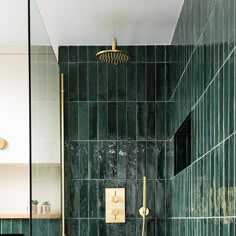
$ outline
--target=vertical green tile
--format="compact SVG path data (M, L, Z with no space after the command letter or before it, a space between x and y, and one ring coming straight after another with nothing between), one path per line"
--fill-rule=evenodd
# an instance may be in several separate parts
M88 147L88 142L80 142L79 145L79 173L80 179L87 179L88 177L88 157L89 153L87 152L89 152Z
M88 217L91 218L97 218L98 216L98 182L95 180L88 182L89 186L89 213Z
M75 179L79 178L80 161L79 148L79 143L77 142L70 142L70 144L68 150L68 155L70 159L69 165L69 169L70 177L71 179Z
M156 61L155 58L155 46L146 46L146 61L149 62L155 62Z
M163 63L157 63L156 66L155 71L156 69L156 77L155 88L156 92L155 97L156 101L165 101L166 99L166 65Z
M138 179L142 179L146 174L146 168L147 170L146 165L147 161L146 160L146 142L137 142L137 177Z
M79 86L79 100L82 101L87 101L88 99L88 78L87 63L79 63L78 66L78 70Z
M69 97L69 63L61 63L60 61L60 74L63 73L64 75L64 100L67 101L68 101Z
M147 177L151 179L155 179L157 175L157 157L156 159L157 153L157 148L155 144L155 142L147 142L146 149L146 154L147 170Z
M115 142L110 142L108 143L109 147L108 145L107 160L107 176L109 179L113 179L117 178L117 143Z
M69 46L69 62L77 62L78 59L77 46Z
M96 56L96 55L98 51L97 46L90 46L87 48L88 52L88 61L91 62L96 62L97 61Z
M155 107L155 103L147 103L147 139L150 140L155 140L155 134L156 130L155 123L156 125L155 118L155 114L156 116L155 110L156 112Z
M126 102L119 102L118 104L117 102L118 110L118 139L125 140L127 139L127 118L126 120L127 116L127 106Z
M137 99L137 64L127 64L127 76L126 80L127 84L127 101L136 101Z
M80 62L86 62L87 61L88 51L88 47L86 46L79 46L78 48L78 52L79 56L78 54L79 58L78 57L79 61Z
M88 140L89 131L88 126L89 125L88 118L88 110L89 112L88 102L79 102L78 107L79 105L79 127L78 131L79 135L79 140Z
M99 177L99 147L98 142L94 141L93 142L89 142L89 178L92 179L98 179Z
M107 177L107 157L109 148L107 140L106 142L99 142L99 157L98 155L99 161L99 167L100 167L99 171L99 175L100 179L106 179Z
M72 180L70 183L70 218L78 218L79 216L79 210L80 198L79 200L80 192L80 182L77 180Z
M137 105L137 139L140 140L146 140L147 138L147 107L145 102L138 102Z
M155 95L156 81L156 77L155 64L153 63L149 63L147 64L146 65L146 75L145 73L146 81L146 91L147 101L155 101Z
M56 236L61 234L61 223L59 219L50 219L49 222L49 233L48 235L52 236Z
M135 62L137 58L136 53L137 49L136 51L137 47L135 46L127 46L127 51L129 55L129 62Z
M22 221L22 232L25 236L29 236L29 220L27 219L25 220L24 218Z
M80 218L87 218L88 216L88 181L84 180L86 181L80 181L80 187L79 192L80 190L79 199L79 203L78 207L80 208L79 210L80 214Z
M146 47L144 46L137 46L137 60L136 58L137 62L145 62L146 54Z
M117 103L113 102L109 102L108 105L108 138L113 140L117 140Z
M108 136L108 104L104 102L99 102L98 105L98 139L101 140L107 140Z
M127 207L126 214L127 220L130 219L135 218L136 216L136 202L135 200L137 184L136 186L136 180L129 180L127 179L126 193L126 197L127 201L126 206Z
M22 220L18 219L14 219L16 220L12 220L12 233L17 234L17 233L21 233L22 229L21 231L22 227Z
M122 64L117 67L117 97L119 101L126 101L127 95L129 91L127 89L127 80L128 79L126 76L127 65L126 64ZM134 89L133 87L132 90ZM132 80L132 77L131 78Z
M146 99L146 87L145 87L146 82L145 73L146 75L145 68L145 63L138 63L137 66L137 100L140 101L145 101Z
M135 140L136 138L136 104L134 103L128 102L127 105L127 139Z
M70 102L72 103L69 103L69 118L68 131L68 135L70 139L74 140L78 140L78 122L79 124L78 119L78 103L74 102Z
M156 127L156 140L165 140L165 122L166 118L165 113L165 103L157 102L156 105L156 125L155 123Z
M69 101L78 101L79 97L79 93L78 89L79 85L78 68L78 64L76 63L70 63L69 66L69 92L68 90L69 97Z
M126 159L127 155L126 142L118 142L117 159L117 178L126 179Z
M8 234L6 233L12 233L12 220L10 219L2 219L1 226L2 228L1 229L2 233Z
M70 222L70 234L71 236L75 236L79 235L80 231L80 221L76 219L71 219Z
M81 219L80 222L80 235L88 235L88 220L86 219Z
M98 87L97 82L98 84L97 77L97 63L88 63L88 85L89 101L97 101L98 88L96 87Z
M99 63L98 66L98 72L97 76L98 86L98 100L101 101L107 101L108 99L108 69L107 64Z
M95 102L89 102L89 140L96 140L97 138L97 134L98 132L97 125L98 118L97 113L98 115L97 110L97 103Z
M99 234L98 228L99 224L99 220L97 219L89 219L89 234L87 235L92 236L98 236Z
M127 145L127 156L126 167L127 179L134 179L136 178L137 168L137 149L136 142L128 142Z
M68 47L64 46L60 46L59 49L59 62L68 62L69 60L69 52Z
M116 66L112 64L108 64L108 100L111 101L117 101L117 86L118 82L117 75L117 68Z

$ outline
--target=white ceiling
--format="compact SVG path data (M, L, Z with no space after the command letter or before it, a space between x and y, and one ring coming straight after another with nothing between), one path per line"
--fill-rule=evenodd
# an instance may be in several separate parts
M38 5L45 25L49 35L52 45L110 45L114 36L116 36L118 41L118 45L163 44L170 44L184 0L119 0L121 1L108 0L37 0Z

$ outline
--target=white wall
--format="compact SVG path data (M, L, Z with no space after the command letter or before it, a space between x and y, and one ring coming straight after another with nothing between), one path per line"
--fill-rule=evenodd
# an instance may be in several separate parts
M27 207L29 203L29 166L25 165L20 166L6 165L0 165L0 187L1 191L0 196L0 214L23 214L28 212Z
M25 48L5 48L4 50L0 48L0 136L6 140L8 144L6 148L0 151L0 163L29 163L29 87L28 64L28 56L25 52ZM14 55L14 50L16 51Z

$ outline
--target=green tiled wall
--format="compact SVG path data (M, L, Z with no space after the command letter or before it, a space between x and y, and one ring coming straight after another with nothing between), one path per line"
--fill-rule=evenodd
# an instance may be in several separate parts
M32 230L33 228L32 235L35 236L58 236L60 235L61 221L57 219L33 219L32 222ZM0 219L0 235L3 234L23 234L24 236L28 236L30 235L29 230L29 225L30 223L28 219Z
M171 46L167 46L166 52L167 58L166 60L170 62L167 77L167 101L167 137L170 141L167 145L167 168L172 175L166 183L167 199L166 209L167 219L167 235L173 236L224 235L235 235L235 137L236 133L235 102L236 93L235 72L236 61L235 52L235 28L236 24L235 11L236 4L234 0L185 0L175 32ZM173 177L173 135L191 110L192 112L192 165Z
M104 64L97 61L95 56L97 51L107 48L102 46L60 46L59 51L59 59L61 71L65 74L65 145L66 155L65 159L66 177L66 234L72 236L82 235L80 236L141 235L142 222L138 212L142 202L142 179L143 175L148 175L148 205L150 212L147 225L148 235L165 235L165 192L166 176L170 175L165 161L166 143L165 115L166 103L166 58L165 46L123 46L119 48L127 50L131 58L128 63L116 66ZM126 187L126 224L105 224L105 204L104 193L106 187Z
M25 236L29 236L29 220L25 219L0 219L0 234L24 234Z

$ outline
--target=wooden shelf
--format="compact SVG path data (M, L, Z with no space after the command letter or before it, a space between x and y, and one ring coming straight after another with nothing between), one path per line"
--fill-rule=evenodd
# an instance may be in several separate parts
M29 219L30 217L30 215L28 214L0 214L0 219ZM61 218L61 214L57 213L53 214L40 214L32 215L32 218L35 219L59 219Z

